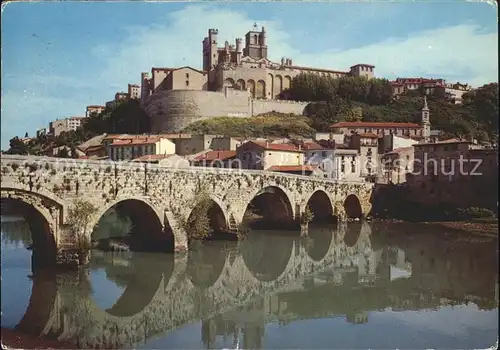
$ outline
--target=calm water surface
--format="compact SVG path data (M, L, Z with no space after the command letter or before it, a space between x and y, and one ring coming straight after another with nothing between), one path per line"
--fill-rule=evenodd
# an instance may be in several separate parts
M77 348L269 348L467 348L476 349L490 347L497 342L498 321L496 241L482 238L467 238L430 231L424 226L351 224L340 227L310 227L310 239L301 239L286 232L254 231L241 243L214 242L206 244L185 258L166 254L93 252L90 269L79 274L31 273L31 252L24 247L29 242L29 231L24 220L2 217L2 327L18 329L23 332L73 342Z

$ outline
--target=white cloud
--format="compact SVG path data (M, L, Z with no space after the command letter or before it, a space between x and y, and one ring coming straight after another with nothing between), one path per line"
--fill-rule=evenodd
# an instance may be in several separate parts
M24 93L25 88L12 84L14 89L2 92L2 147L6 147L9 138L30 126L30 134L35 127L57 117L82 114L86 105L102 103L112 98L116 91L125 90L128 83L140 83L140 72L150 71L152 67L172 67L188 65L198 68L202 67L202 41L209 28L219 28L219 42L222 46L225 40L233 43L235 37L243 37L256 21L267 28L270 59L277 61L282 57L289 57L298 65L327 68L347 71L351 65L358 63L368 63L376 66L376 76L394 78L398 76L439 76L451 81L455 80L465 81L475 86L497 80L498 72L497 33L486 33L473 24L464 24L415 33L408 37L391 38L366 46L339 51L332 40L325 40L324 51L317 53L300 52L293 37L285 29L280 19L264 20L248 17L243 13L205 4L185 6L182 10L170 13L163 23L128 28L123 32L124 41L117 43L101 43L90 53L95 59L94 67L100 63L101 71L81 72L85 78L77 80L70 77L51 76L7 77L13 72L4 72L4 78L21 81L29 81L29 91ZM330 33L309 33L309 35L321 35L327 37ZM26 94L35 95L29 102L25 100Z
M333 47L326 46L323 52L311 54L299 51L294 45L294 38L287 33L278 20L264 21L257 20L257 24L266 26L270 59L277 61L282 57L291 57L296 65L346 70L352 65L358 63L367 63L376 65L376 76L392 78L399 76L439 76L449 80L465 80L475 86L497 80L498 74L497 33L481 33L481 28L472 24L463 24L415 33L407 38L392 38L366 46L340 51ZM222 9L213 9L204 5L192 5L169 15L169 25L155 25L148 28L130 28L128 38L116 47L98 51L101 56L107 56L107 67L101 76L101 81L107 81L117 88L122 87L129 81L140 82L140 71L150 71L152 66L162 67L190 65L196 68L201 68L201 43L209 28L218 28L220 46L227 40L232 44L235 37L243 37L255 22L241 13Z

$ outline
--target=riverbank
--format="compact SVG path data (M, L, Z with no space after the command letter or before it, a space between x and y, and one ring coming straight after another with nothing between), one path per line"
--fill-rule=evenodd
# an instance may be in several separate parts
M459 231L465 231L472 234L477 235L481 235L491 237L498 237L498 220L492 221L488 221L484 221L470 222L457 221L459 222L427 222L427 224L438 226L448 229Z
M392 219L377 219L373 222L389 223L393 224L404 223L415 223L429 226L440 229L446 229L447 232L465 233L475 235L491 237L498 237L499 233L498 220L497 218L489 218L487 219L478 219L470 221L441 221L419 222L410 222L402 220Z
M16 330L8 329L1 327L1 335L2 347L8 349L74 349L75 346L69 343L49 339L39 338L25 334Z

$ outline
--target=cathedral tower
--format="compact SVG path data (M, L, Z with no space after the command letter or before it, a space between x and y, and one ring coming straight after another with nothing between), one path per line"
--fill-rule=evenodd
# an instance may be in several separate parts
M428 107L426 96L424 96L424 106L422 109L421 123L423 128L422 133L424 143L425 142L429 142L430 138L430 130L431 126L430 121L430 111Z
M252 30L247 33L245 37L245 47L243 50L243 56L249 56L255 59L267 58L267 41L265 28L263 26L260 32L258 30L257 24L254 24Z

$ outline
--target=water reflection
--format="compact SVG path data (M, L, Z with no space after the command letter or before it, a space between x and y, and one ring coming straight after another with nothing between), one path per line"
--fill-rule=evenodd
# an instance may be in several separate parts
M93 252L90 269L76 274L35 274L30 302L17 327L24 332L70 341L80 348L180 348L303 348L361 347L415 347L420 344L430 347L454 347L453 341L467 341L468 347L489 346L496 338L496 319L498 303L495 294L497 284L496 257L496 242L482 242L438 239L434 234L421 234L417 240L410 234L402 235L399 228L358 225L310 227L310 238L297 238L275 231L250 232L248 239L240 243L209 242L185 257L162 254L128 252L112 253ZM439 336L423 322L433 322L434 315L448 317ZM102 289L95 277L98 273L116 286L116 290ZM471 303L490 313L480 314L468 307L449 310L449 307ZM413 335L404 335L387 328L388 324L409 328ZM435 310L422 321L417 314L407 314L413 310ZM353 334L345 325L368 327L366 332ZM104 307L99 301L107 292L111 305ZM2 253L2 274L9 269ZM473 329L463 333L449 331L454 329ZM469 315L462 320L449 315ZM2 309L8 301L2 293ZM2 279L2 289L11 287ZM417 343L427 337L431 343ZM378 338L372 334L382 334L384 338ZM393 346L384 337L396 342ZM401 228L408 232L412 226Z

